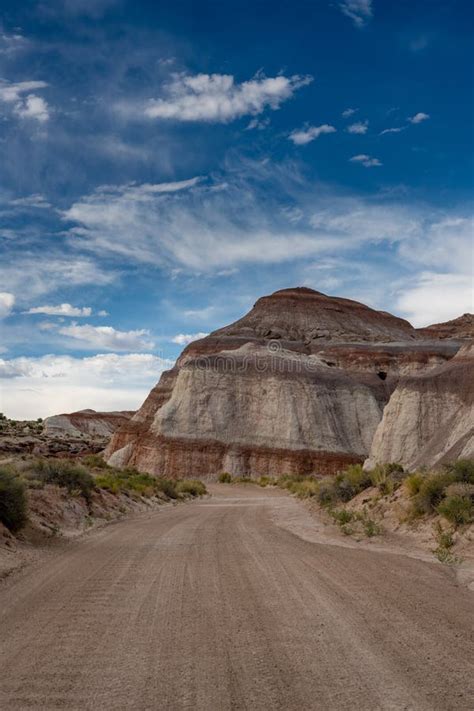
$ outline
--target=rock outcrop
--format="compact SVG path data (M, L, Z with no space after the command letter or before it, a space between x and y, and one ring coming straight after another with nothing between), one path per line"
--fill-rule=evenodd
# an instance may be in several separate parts
M106 438L110 438L114 432L122 426L134 415L134 411L125 411L97 412L92 409L87 409L67 414L63 414L47 417L44 421L44 430L47 435L55 435L78 436L82 434L92 437Z
M447 322L436 324L423 328L417 329L418 334L425 338L432 339L454 339L463 340L467 339L474 340L474 314L466 313L461 316Z
M351 462L362 462L367 457L384 409L402 376L438 368L451 359L459 348L459 341L425 337L404 320L348 299L330 297L305 287L281 290L258 300L253 309L241 319L191 344L183 351L174 368L164 374L139 411L116 432L106 450L107 461L117 466L130 465L142 470L171 477L194 476L214 476L223 471L238 474L332 473Z
M399 462L408 469L413 469L422 465L435 467L462 458L474 458L474 344L465 344L452 360L428 372L401 379L384 411L382 419L376 431L369 458L365 466L370 469L379 462Z

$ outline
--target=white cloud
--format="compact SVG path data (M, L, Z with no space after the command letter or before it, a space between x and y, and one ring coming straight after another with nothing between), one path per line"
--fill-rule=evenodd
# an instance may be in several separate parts
M15 113L22 118L29 118L34 119L42 123L46 122L50 118L48 106L45 100L41 97L31 94L26 97L23 102L17 104L15 108Z
M346 129L347 132L353 134L364 134L367 132L369 123L367 119L364 121L356 122L348 126Z
M45 305L31 308L25 313L32 314L44 314L56 316L79 317L86 317L91 316L92 312L91 307L75 307L68 303L64 303L57 305Z
M348 108L344 110L341 115L345 118L348 118L358 111L358 109L350 108Z
M89 324L79 325L73 323L72 325L60 328L57 332L77 341L77 347L112 350L128 351L139 350L150 350L154 347L154 343L147 339L150 335L149 331L145 329L126 331L121 331L109 326L94 326Z
M15 301L15 297L12 293L6 292L0 292L0 318L4 318L8 316L11 312Z
M226 123L246 115L259 115L267 108L277 110L283 102L291 98L296 90L312 81L312 77L304 77L296 75L290 77L280 76L270 78L258 75L254 79L238 84L232 75L208 74L189 75L185 74L175 74L169 84L164 87L165 98L151 99L145 109L145 115L150 118L169 119L180 121L198 121Z
M417 124L429 119L430 118L429 114L423 113L424 112L419 112L413 116L408 118L409 121L413 124Z
M30 118L43 123L49 119L49 111L47 103L43 98L28 92L48 87L47 83L43 81L27 81L14 83L4 80L0 80L0 101L8 104L14 103L13 112L22 118ZM26 98L23 94L27 94Z
M361 28L371 19L373 14L372 5L372 0L345 0L339 3L339 7L344 14L351 19L356 27Z
M192 342L203 338L207 336L209 333L199 332L194 334L178 334L171 339L172 342L182 346L187 345Z
M403 290L396 303L397 308L413 325L420 327L453 319L466 312L474 312L474 282L472 274L460 274L427 272L420 273L412 284Z
M324 124L320 126L308 126L302 129L292 131L289 135L289 139L296 145L304 145L314 140L323 134L328 134L336 132L336 128L330 125Z
M373 167L377 167L382 165L381 161L378 158L372 157L366 154L359 154L350 158L350 162L354 162L362 164L364 167L368 168Z
M104 411L122 409L138 409L163 371L172 367L173 361L149 354L132 353L125 355L111 353L82 358L59 355L50 355L34 358L18 358L7 360L0 359L0 409L10 417L21 419L31 419L88 408Z
M392 127L394 128L383 129L385 130L381 131L379 135L383 135L387 134L396 133L402 132L407 127Z

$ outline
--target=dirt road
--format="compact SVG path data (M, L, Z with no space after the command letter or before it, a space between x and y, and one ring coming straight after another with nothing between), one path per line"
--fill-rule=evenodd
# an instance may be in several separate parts
M286 509L295 517L295 507L305 516L304 507L281 492L252 487L214 486L213 497L115 524L63 548L0 586L0 709L115 709L224 711L228 709L304 711L412 709L418 711L433 709L462 711L474 708L473 623L473 593L457 585L452 571L441 566L400 556L307 542L274 523L275 511L284 519Z

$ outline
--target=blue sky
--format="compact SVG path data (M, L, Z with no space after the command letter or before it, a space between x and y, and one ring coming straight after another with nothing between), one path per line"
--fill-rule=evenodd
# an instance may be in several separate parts
M457 0L298 0L294 3L215 1L43 0L20 3L3 0L0 17L0 409L15 417L35 417L85 407L104 409L137 407L152 385L190 339L237 319L262 295L287 286L306 285L327 293L347 296L403 316L418 325L449 319L473 309L472 181L473 175L472 2Z

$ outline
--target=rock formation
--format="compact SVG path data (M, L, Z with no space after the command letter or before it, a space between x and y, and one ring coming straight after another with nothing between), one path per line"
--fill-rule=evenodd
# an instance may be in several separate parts
M425 336L404 320L348 299L330 297L307 288L284 289L258 300L253 309L241 319L191 344L185 349L172 370L166 372L138 412L115 433L105 453L109 463L119 466L131 465L148 472L174 477L189 476L212 477L223 471L238 474L332 473L351 462L362 462L367 457L384 409L402 377L415 373L426 373L447 363L459 349L459 341Z
M365 466L370 469L378 462L398 462L410 470L422 465L435 467L460 458L474 458L474 344L465 344L452 360L430 371L402 378L385 408L382 419L376 431L369 456Z
M44 421L44 430L47 435L56 435L79 436L83 434L87 435L91 437L110 438L113 433L123 425L134 415L134 411L125 411L97 412L92 409L87 409L67 414L63 414L47 417Z

